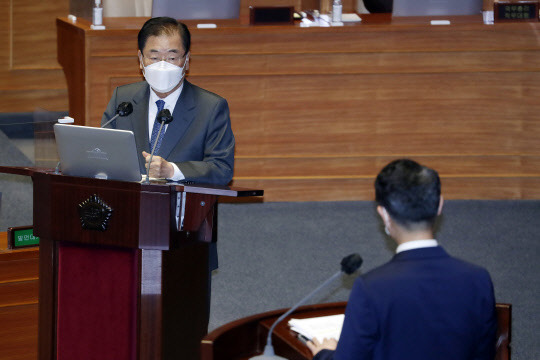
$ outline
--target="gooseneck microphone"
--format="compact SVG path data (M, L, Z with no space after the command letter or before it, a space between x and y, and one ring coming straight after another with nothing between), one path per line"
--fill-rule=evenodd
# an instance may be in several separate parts
M329 284L343 273L350 275L360 268L363 260L359 254L351 254L342 259L341 264L341 270L337 272L323 283L277 319L272 325L268 332L266 345L263 354L258 356L252 357L248 360L288 360L285 358L275 355L271 340L272 333L278 323L280 322L288 316L295 310L322 289Z
M131 103L129 102L123 102L118 105L118 106L116 110L116 115L114 116L104 124L100 127L103 128L105 127L120 116L124 117L132 113L133 111L133 107Z
M152 161L158 140L165 124L167 124L173 121L173 117L168 109L163 109L157 114L156 119L162 125L160 125L158 133L154 141L154 144L152 144L152 149L149 162L148 161L148 166L146 168L146 178L145 183L149 183L149 168Z

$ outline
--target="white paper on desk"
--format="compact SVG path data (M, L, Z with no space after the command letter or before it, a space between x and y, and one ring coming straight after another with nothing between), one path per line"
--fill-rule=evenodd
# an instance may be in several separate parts
M343 14L342 15L342 22L360 22L362 21L360 17L355 13L345 13Z
M305 336L311 339L315 338L319 341L322 342L324 338L332 338L339 339L344 318L344 314L337 314L339 315L334 315L302 319L290 319L288 323L292 330Z

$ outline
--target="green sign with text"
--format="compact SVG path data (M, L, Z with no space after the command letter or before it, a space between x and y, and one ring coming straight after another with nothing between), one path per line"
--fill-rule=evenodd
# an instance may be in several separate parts
M39 245L39 237L33 236L33 228L27 228L25 229L19 229L13 230L12 237L13 235L13 248L15 248Z

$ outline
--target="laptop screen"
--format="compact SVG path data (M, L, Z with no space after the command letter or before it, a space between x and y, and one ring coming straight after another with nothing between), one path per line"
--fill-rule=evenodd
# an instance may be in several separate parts
M131 131L62 124L55 124L54 129L61 170L64 175L124 181L141 181L142 177L140 172L139 163L134 135Z
M392 16L396 17L403 16L442 16L465 15L479 15L482 11L483 0L393 0L393 7Z

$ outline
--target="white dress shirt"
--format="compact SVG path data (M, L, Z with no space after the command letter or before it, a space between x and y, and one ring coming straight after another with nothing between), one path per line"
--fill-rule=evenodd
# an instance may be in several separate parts
M181 94L184 83L176 90L165 98L161 99L154 91L151 87L150 89L149 106L148 116L149 142L151 141L151 137L155 119L157 115L158 109L156 103L160 99L165 102L164 109L168 109L172 115L173 114L176 103ZM185 179L185 177L176 164L171 162L174 169L174 173L170 180L177 181ZM168 125L165 125L162 131L166 132Z

